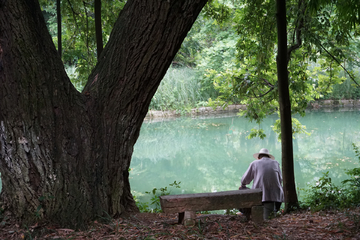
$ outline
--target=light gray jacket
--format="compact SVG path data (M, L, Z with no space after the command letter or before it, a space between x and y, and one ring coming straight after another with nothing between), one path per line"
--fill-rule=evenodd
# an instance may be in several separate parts
M284 202L284 195L282 185L282 176L279 164L277 161L266 157L264 157L259 160L256 160L252 162L247 170L243 176L241 182L242 186L249 184L253 180L254 180L253 184L252 189L261 188L262 190L262 201Z

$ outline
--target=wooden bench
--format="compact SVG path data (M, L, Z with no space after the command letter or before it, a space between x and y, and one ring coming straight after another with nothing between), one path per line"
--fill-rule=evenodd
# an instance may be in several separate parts
M159 196L161 207L164 213L179 213L178 223L189 226L190 225L195 225L196 211L206 211L228 209L237 208L235 209L243 208L247 208L251 209L251 219L255 222L260 224L263 220L262 191L261 189L247 189L245 190L239 190L218 192L190 194L171 195Z

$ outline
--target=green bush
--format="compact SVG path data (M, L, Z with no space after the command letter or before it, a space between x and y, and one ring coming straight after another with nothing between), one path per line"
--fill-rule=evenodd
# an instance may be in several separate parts
M347 186L347 195L348 193L347 199L350 204L355 205L359 205L360 203L360 168L356 168L345 171L347 172L345 173L350 176L350 179L347 179L341 182L346 186ZM360 152L358 147L354 144L353 143L353 147L356 155L359 159L359 163L360 161Z
M345 172L350 178L343 181L341 185L337 186L334 184L329 176L329 172L324 173L317 183L309 189L305 190L306 194L302 207L306 208L310 208L312 211L316 211L330 209L340 209L357 206L360 204L360 168L354 168ZM358 148L354 143L353 147L357 157L358 157L360 163L360 153Z
M345 202L343 201L344 197L344 193L342 189L333 184L331 179L328 175L329 171L323 174L323 175L316 184L309 189L304 191L308 194L305 197L303 205L304 204L305 207L309 207L311 210L316 211L335 208L335 209L344 207Z

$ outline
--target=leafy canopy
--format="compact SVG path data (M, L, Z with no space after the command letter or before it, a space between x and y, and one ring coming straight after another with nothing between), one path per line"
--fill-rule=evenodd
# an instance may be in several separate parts
M339 74L344 67L341 63L347 60L349 53L349 48L352 38L356 34L355 23L359 23L359 19L355 12L360 3L356 3L356 8L352 8L352 14L347 14L343 9L342 1L314 1L309 2L305 1L287 1L288 55L289 88L291 99L292 112L304 115L308 103L331 92L334 84L341 83L346 79ZM268 115L278 112L278 91L276 59L277 51L277 37L275 0L245 0L233 5L231 13L238 36L236 66L223 71L219 71L214 69L210 70L214 78L215 87L221 94L213 103L220 104L237 99L249 107L241 113L246 117L259 123ZM296 123L293 132L304 132L297 120L293 120L293 124ZM253 130L252 136L264 137L259 130ZM274 129L279 129L279 121L275 124Z
M97 62L97 54L95 32L95 16L94 1L67 0L61 2L62 34L62 44L63 48L62 59L66 67L70 79L78 90L82 90L92 69L94 68ZM102 32L104 44L108 41L114 24L120 11L125 4L126 0L111 1L109 0L101 0L102 6L101 10L102 18ZM48 24L48 28L53 38L54 43L57 43L57 25L56 4L56 0L39 0Z

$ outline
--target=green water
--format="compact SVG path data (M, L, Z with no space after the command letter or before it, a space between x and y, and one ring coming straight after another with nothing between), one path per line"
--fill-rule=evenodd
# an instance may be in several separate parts
M180 182L181 189L173 189L171 194L208 192L232 190L239 188L242 175L253 160L252 155L262 148L268 148L281 165L281 145L271 128L278 116L268 117L261 125L267 135L267 139L246 139L252 128L258 128L257 124L234 114L206 118L186 118L157 122L148 122L143 124L139 138L135 146L131 164L130 179L132 193L142 201L149 201L149 195L144 192L167 186L174 181ZM360 109L345 110L334 109L325 111L311 111L303 118L297 117L311 135L304 134L295 136L294 142L294 160L295 178L300 200L303 193L300 189L306 187L308 183L314 183L324 172L328 171L334 182L338 183L347 177L343 170L360 166L359 161L356 157L351 144L354 143L360 146Z

